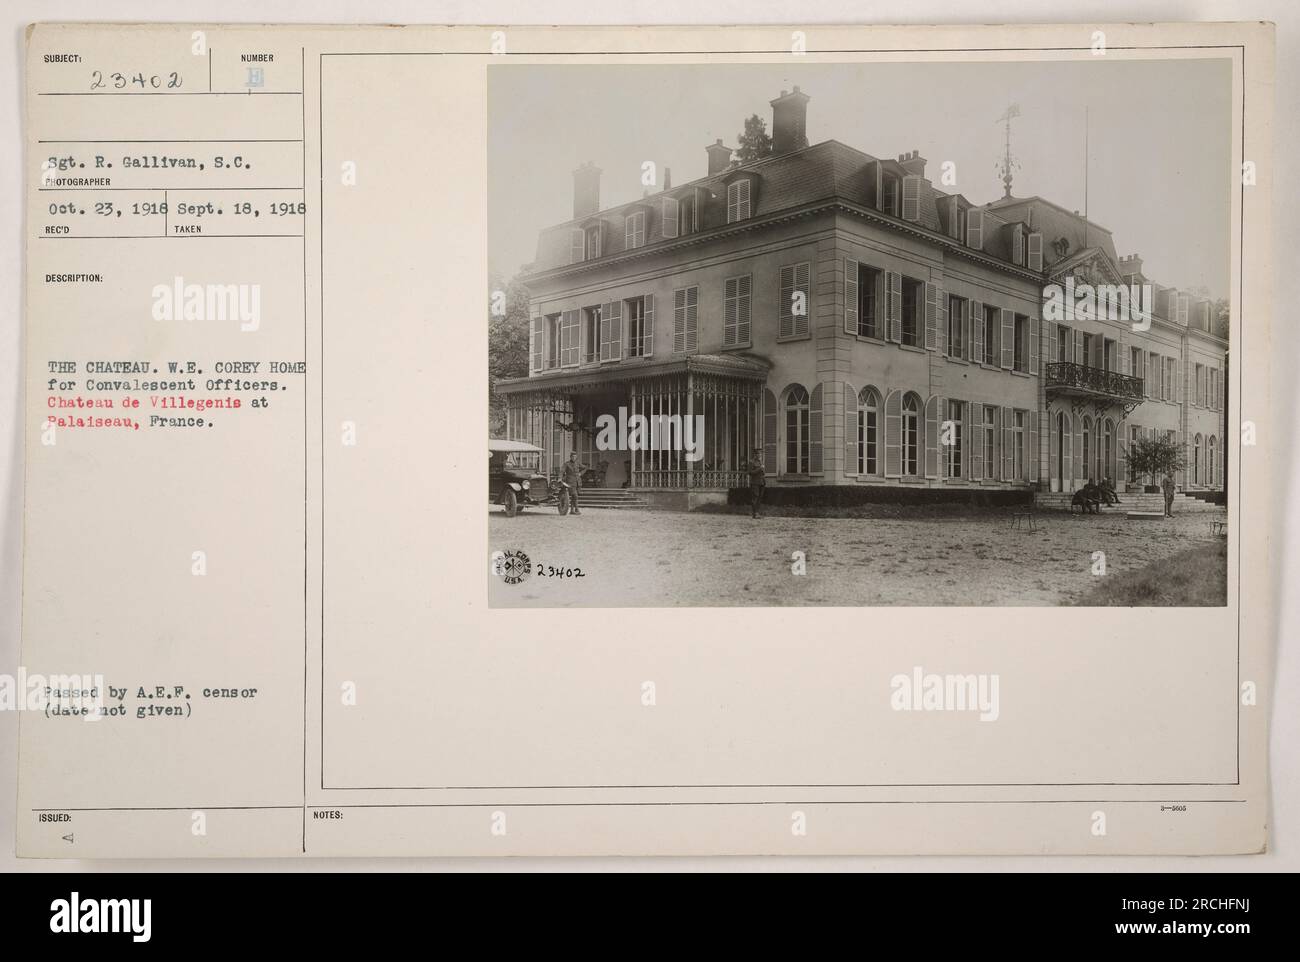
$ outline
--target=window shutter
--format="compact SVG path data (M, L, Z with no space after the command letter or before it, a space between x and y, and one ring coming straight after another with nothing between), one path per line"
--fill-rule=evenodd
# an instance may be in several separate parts
M569 264L581 263L585 258L585 232L581 229L573 228L570 232L570 251Z
M886 279L888 294L887 317L887 338L895 342L901 342L901 274L894 272L887 272Z
M615 300L602 306L601 325L602 338L601 351L601 360L621 360L623 356L622 337L623 330L622 319L622 300Z
M925 346L927 350L936 350L938 346L938 301L939 291L935 284L926 282L924 287L925 295L925 306L924 310L925 322Z
M1088 363L1087 359L1083 354L1083 332L1075 329L1074 334L1074 341L1073 362L1084 365Z
M1144 376L1160 363L1160 359L1149 352L1142 352L1142 356L1144 363L1144 374L1143 393L1144 397L1151 397L1151 387L1150 378Z
M1088 476L1087 466L1083 460L1083 418L1078 416L1074 436L1074 444L1073 461L1079 480L1086 480Z
M1014 353L1015 323L1014 314L1010 309L1000 309L1001 347L1001 368L1006 369L1012 369L1014 365Z
M967 403L967 419L965 444L970 448L969 465L969 472L970 480L977 481L981 480L984 475L983 447L984 439L984 405L976 403Z
M1041 272L1043 268L1043 235L1039 232L1031 232L1028 236L1028 264L1030 271Z
M944 399L932 395L925 403L924 412L925 421L924 426L924 473L927 478L937 478L940 470L940 427L942 418L940 412L944 405Z
M1073 480L1072 467L1072 455L1074 443L1074 437L1072 429L1072 420L1069 415L1064 415L1062 422L1064 435L1061 446L1064 456L1064 462L1061 466L1061 476L1063 480L1062 489L1068 490L1067 485Z
M1013 263L1019 266L1023 266L1024 262L1024 236L1023 227L1018 224L1013 226L1012 237L1012 259Z
M739 298L737 309L737 326L736 330L737 344L749 344L751 336L751 311L752 275L744 275L738 278Z
M1046 374L1046 365L1057 361L1058 353L1058 329L1056 323L1044 320L1043 323L1045 330L1045 334L1047 347L1043 361L1044 367L1044 374Z
M726 278L724 297L724 319L723 346L730 346L737 343L738 317L739 313L738 306L739 296L738 287L739 277Z
M983 321L984 307L982 302L973 300L968 302L967 309L969 317L970 346L969 353L969 359L975 363L983 363L984 341L984 325Z
M1026 447L1025 458L1026 480L1036 482L1039 477L1038 421L1038 414L1034 411L1028 411L1025 416L1026 422L1026 436L1025 441Z
M857 430L858 414L857 397L855 389L846 381L843 386L844 392L844 422L845 456L843 474L852 475L857 473Z
M698 287L694 286L686 289L685 334L685 351L696 351L698 344Z
M666 239L672 239L678 237L679 229L680 205L677 199L670 197L666 197L662 199L661 214L661 234Z
M562 367L575 366L579 363L579 336L580 332L579 319L579 312L576 310L564 311L561 317L561 336L560 355Z
M775 474L777 470L777 403L775 395L770 389L765 389L764 395L763 436L764 462L764 469L767 474Z
M884 404L885 430L885 477L901 477L901 466L902 398L901 391L895 390L887 395Z
M858 334L859 320L859 312L858 308L859 292L858 273L859 265L856 260L845 258L844 263L844 328L846 333L853 335ZM785 289L785 268L782 268L782 288Z
M990 479L1003 479L1001 453L1004 446L1002 432L1002 418L1003 408L996 406L990 406L993 414L994 442L993 461L986 465L986 476Z
M873 165L873 195L872 200L877 210L883 210L884 197L883 186L883 166L880 161L875 161Z
M949 311L946 293L941 285L935 285L936 291L936 306L937 310L936 329L936 349L939 354L946 354L948 350L949 320Z
M686 352L687 321L687 297L688 289L679 289L674 292L674 331L673 352L678 353Z
M1048 450L1048 464L1049 472L1047 480L1062 477L1062 466L1060 462L1060 455L1057 444L1059 436L1059 432L1056 422L1056 417L1049 412L1047 418L1045 431Z
M808 314L811 308L809 294L809 263L787 265L781 268L780 281L778 334L781 338L808 333ZM803 313L797 315L794 310L795 293L803 293Z
M823 474L823 385L819 382L811 393L809 414L810 434L810 464L809 469L811 474Z
M917 175L905 175L903 179L902 194L902 218L911 221L918 221L920 216L920 199L921 177Z
M541 315L531 318L530 345L530 373L541 371L543 364L544 342L544 319Z
M1034 375L1039 375L1039 350L1042 342L1040 338L1040 330L1041 322L1037 319L1031 317L1027 322L1029 339L1029 374Z
M982 250L983 224L983 209L971 208L967 213L967 228L966 245L974 249Z
M1002 426L1003 446L1002 453L1003 469L1002 476L1003 480L1016 480L1014 472L1014 410L1010 407L1003 407L1002 412Z
M646 294L643 299L643 333L642 356L651 356L653 352L654 325L655 319L653 294Z

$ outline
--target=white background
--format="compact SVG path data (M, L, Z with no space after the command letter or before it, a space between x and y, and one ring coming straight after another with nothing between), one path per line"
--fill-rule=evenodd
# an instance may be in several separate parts
M1300 303L1294 259L1298 244L1296 199L1289 173L1300 169L1296 124L1300 111L1300 5L1284 0L1273 2L1143 2L1042 2L982 0L978 4L924 0L862 3L804 0L796 10L789 0L661 0L595 4L588 0L521 0L493 2L330 2L315 4L278 0L210 2L69 0L46 3L18 0L4 5L8 40L0 57L0 143L9 162L0 171L0 218L6 242L0 243L0 571L0 673L16 673L19 652L22 504L21 330L23 242L23 53L25 25L37 21L96 21L539 24L598 23L632 24L1000 23L1266 20L1277 23L1274 246L1275 306ZM1300 871L1300 755L1300 658L1290 637L1300 622L1300 594L1281 595L1271 743L1272 806L1270 848L1266 855L1229 858L924 858L565 860L306 860L123 862L16 860L13 855L18 718L15 712L0 712L0 871L31 871L359 869L425 870L437 867L464 870L679 870L1064 871ZM1283 592L1294 579L1300 524L1285 503L1300 497L1293 430L1299 340L1288 325L1289 311L1277 310L1274 322L1274 384L1279 396L1279 435L1259 442L1277 447L1275 463L1288 474L1280 484L1275 536L1286 545L1277 582Z

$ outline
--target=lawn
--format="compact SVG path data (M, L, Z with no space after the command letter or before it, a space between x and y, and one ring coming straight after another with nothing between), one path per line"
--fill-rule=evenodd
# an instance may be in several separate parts
M1224 606L1227 602L1227 540L1222 538L1217 544L1198 545L1153 563L1121 580L1113 580L1097 587L1073 603L1082 606Z
M859 510L876 515L827 518L769 514L755 521L742 513L585 510L578 518L541 510L510 519L493 510L489 520L489 551L522 551L533 561L533 575L515 585L489 575L489 603L500 607L831 606L1004 606L1224 604L1226 568L1222 543L1210 535L1209 513L1189 513L1152 521L1128 521L1121 512L1092 515L1043 513L1035 531L1012 527L1006 511L941 506L929 511L899 512L897 506L864 506ZM581 570L582 577L547 577L536 566L563 571ZM1098 551L1105 555L1104 575L1097 568Z

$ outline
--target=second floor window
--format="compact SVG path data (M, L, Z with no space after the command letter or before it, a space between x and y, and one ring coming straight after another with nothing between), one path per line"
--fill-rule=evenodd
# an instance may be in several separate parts
M1029 318L1023 315L1018 314L1014 316L1014 336L1013 369L1017 371L1025 372L1029 371Z
M876 338L883 338L882 322L883 318L881 310L882 298L880 294L883 277L882 272L864 264L859 264L858 271L858 335Z
M547 315L546 322L546 340L547 346L546 365L547 369L558 367L560 363L561 329L561 314Z
M600 357L601 335L601 306L593 306L583 309L583 342L584 346L582 357L583 363L596 363Z
M1073 351L1073 329L1064 325L1057 325L1057 356L1054 360L1062 363L1072 361Z
M1174 388L1175 378L1175 370L1176 362L1174 358L1164 358L1165 374L1162 389L1161 397L1165 400L1175 400L1175 392Z
M639 211L627 216L625 223L625 249L634 249L643 246L645 242L645 211Z
M951 295L948 298L948 326L947 339L948 357L965 358L965 337L966 299Z
M1130 365L1130 372L1133 377L1144 378L1145 374L1143 360L1143 352L1141 348L1134 347L1130 349L1131 356Z
M902 277L901 319L901 344L918 347L921 324L921 313L924 303L924 293L923 282L907 277Z
M735 181L727 187L727 222L732 223L749 218L751 211L751 187L750 182L747 178Z
M752 280L752 275L743 275L726 279L725 287L723 346L741 346L749 344L751 317L750 307Z
M984 316L983 320L984 330L982 363L987 365L994 366L998 365L1000 332L999 309L994 306L985 304L983 308Z
M651 301L649 297L638 297L625 301L625 309L627 316L627 353L629 357L645 357L651 354L653 332L652 327Z

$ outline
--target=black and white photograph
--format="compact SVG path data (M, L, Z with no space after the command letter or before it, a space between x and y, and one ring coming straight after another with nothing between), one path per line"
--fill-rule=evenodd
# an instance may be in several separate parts
M490 400L489 491L493 604L505 606L953 605L1222 606L1226 601L1229 464L1235 433L1227 431L1231 68L1228 59L1095 59L1064 62L491 66L488 71L489 264L494 288L488 323Z

